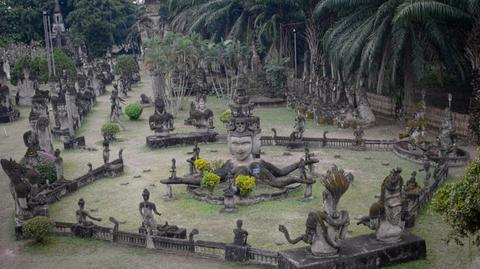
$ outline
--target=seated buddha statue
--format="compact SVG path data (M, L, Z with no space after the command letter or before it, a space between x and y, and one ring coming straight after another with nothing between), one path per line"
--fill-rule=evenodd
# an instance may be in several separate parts
M184 121L192 125L198 129L205 129L203 128L213 129L213 118L214 114L213 114L212 110L208 109L206 105L207 99L206 95L197 95L195 102L192 102L189 115L189 118Z
M149 117L149 121L150 129L154 131L155 131L156 134L162 134L167 135L169 132L174 130L173 123L173 115L169 113L165 110L165 104L163 100L159 97L157 97L155 101L155 111L153 115Z

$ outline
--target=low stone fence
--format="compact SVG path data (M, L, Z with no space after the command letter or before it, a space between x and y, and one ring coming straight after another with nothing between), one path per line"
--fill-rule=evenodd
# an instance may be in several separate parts
M331 138L320 138L304 137L303 142L311 148L336 148L355 149L359 149L359 146L356 145L355 139ZM364 140L364 149L371 150L376 150L385 151L392 150L396 140ZM262 146L287 146L290 141L290 137L280 136L262 136L261 139Z
M124 165L122 157L115 160L90 171L86 174L75 179L71 180L67 180L55 183L53 189L48 189L43 191L38 194L48 204L50 204L59 201L63 197L67 195L76 191L82 187L87 185L99 179L106 177L115 177L123 173Z
M151 236L153 243L154 249L169 252L173 252L176 254L182 254L194 255L207 258L235 262L248 262L254 264L266 266L276 266L278 261L278 252L254 248L247 246L240 246L219 242L196 240L191 235L189 239L184 239L155 236ZM98 226L94 226L91 239L110 242L133 247L147 248L147 237L145 234L116 231L112 228ZM75 225L74 223L60 222L55 222L54 230L52 234L56 236L74 237L72 229Z

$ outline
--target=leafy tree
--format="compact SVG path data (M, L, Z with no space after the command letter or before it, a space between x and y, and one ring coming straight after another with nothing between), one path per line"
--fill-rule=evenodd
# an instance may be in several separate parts
M62 74L63 70L66 70L68 77L72 78L76 78L77 73L76 68L75 61L72 57L67 54L65 50L59 49L54 49L54 52L53 52L55 64L55 70L58 77Z
M73 0L73 9L67 16L66 21L70 28L71 35L77 43L81 43L86 44L89 55L93 57L103 56L113 45L121 45L126 42L127 37L135 28L136 17L134 4L126 0Z
M466 175L455 182L443 185L435 194L432 205L434 210L442 215L446 222L451 226L452 230L448 236L447 240L449 241L453 239L455 243L463 245L462 239L468 238L470 241L473 237L475 245L480 246L480 164L480 160L476 159L469 164Z
M48 63L46 59L42 58L32 58L31 56L27 55L16 62L11 74L11 81L13 85L17 85L19 80L23 79L23 68L27 68L30 72L30 78L36 80L41 83L46 83L48 80Z
M277 54L275 54L270 63L268 63L265 67L266 72L271 76L272 86L274 90L274 94L278 95L282 95L285 91L287 84L287 74L288 70L286 65L290 59L281 57Z
M116 59L115 70L116 75L121 75L119 76L124 77L131 80L133 74L139 72L139 68L138 64L135 59L134 56L130 55L121 55Z
M128 116L130 120L138 120L140 117L143 111L143 106L137 103L133 103L135 104L130 104L126 106L125 112L127 116Z

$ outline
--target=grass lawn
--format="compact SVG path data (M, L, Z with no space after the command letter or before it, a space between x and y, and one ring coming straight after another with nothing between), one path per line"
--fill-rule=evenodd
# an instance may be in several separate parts
M306 217L309 211L321 209L322 203L321 198L323 187L318 183L314 185L315 199L305 203L297 200L304 195L302 191L295 193L285 200L266 202L251 206L241 206L238 214L219 214L220 206L212 205L194 200L186 191L184 186L173 186L177 200L166 202L161 199L166 190L159 180L168 178L171 158L177 158L178 175L186 174L188 167L186 160L193 147L174 147L166 149L152 150L145 145L145 137L153 133L148 126L148 118L153 112L153 107L145 108L139 121L129 121L125 115L122 120L127 130L120 132L118 141L111 144L111 155L116 154L120 148L124 148L125 172L121 177L103 179L90 185L50 206L51 217L56 220L74 222L78 199L85 198L87 209L92 210L91 214L102 218L101 226L111 226L107 218L111 216L127 223L120 226L121 230L136 232L141 222L137 204L142 201L141 191L147 187L151 193L151 201L155 202L162 216L157 218L158 223L168 222L188 229L197 228L200 232L198 239L226 242L233 241L233 230L236 219L244 219L244 228L249 232L249 242L252 246L276 251L291 248L278 230L278 224L285 224L292 235L296 236L304 232ZM26 260L35 259L39 267L24 266L19 268L128 268L136 267L188 268L251 268L236 264L225 264L199 259L186 259L179 256L164 254L148 250L113 247L106 243L73 239L55 238L49 246L43 247L23 245L17 254ZM356 176L353 184L341 200L339 208L349 210L351 221L349 237L372 232L365 227L355 225L354 217L368 214L368 207L376 200L374 196L379 193L381 182L393 167L402 167L405 181L409 179L411 172L420 169L419 165L399 158L391 152L363 152L343 150L321 149L313 151L320 162L317 166L317 172L323 173L334 164ZM468 248L445 244L442 240L448 232L448 227L436 214L426 209L419 217L412 232L427 240L428 259L395 266L390 268L464 268L469 263ZM99 151L66 151L62 153L66 178L71 179L86 173L89 161L97 168L102 162L100 126L107 121L110 109L109 96L102 96L83 124L78 134L86 137L87 144ZM254 111L260 117L263 133L269 135L273 127L277 129L279 135L288 135L292 129L295 112L284 108L261 108ZM28 109L22 108L22 121L6 125L9 133L7 139L0 138L1 158L13 157L19 160L25 151L21 137L28 127ZM8 217L0 231L0 249L17 245L11 238L13 203L8 192L8 178L0 171L1 203L7 205ZM303 155L300 151L289 156L284 156L285 149L280 147L263 147L264 159L282 166L297 160ZM352 130L340 130L332 126L318 126L309 120L305 136L321 136L324 130L329 131L329 136L342 137L353 137ZM230 157L225 144L200 145L201 157L210 160L225 160ZM393 138L400 132L400 128L393 125L383 125L366 130L366 138ZM150 79L143 75L142 82L134 86L127 103L136 102L142 92L150 95ZM175 132L187 132L195 130L190 126L182 126L189 111L181 111L176 117ZM226 107L223 101L210 96L208 105L217 116ZM225 127L216 116L215 121L216 130L220 133L225 133ZM457 177L464 172L463 168L451 169L451 178ZM419 172L417 179L422 182L423 173ZM56 141L55 147L64 148ZM142 172L149 168L151 172Z

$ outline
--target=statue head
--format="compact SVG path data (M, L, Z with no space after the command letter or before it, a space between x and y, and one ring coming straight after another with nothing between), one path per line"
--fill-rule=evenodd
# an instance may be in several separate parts
M253 145L253 141L252 136L246 135L243 136L239 135L229 135L228 140L229 148L230 152L237 161L244 161L249 158L252 154Z
M238 229L242 229L243 223L244 222L240 219L238 219L236 223L236 225Z
M39 117L36 123L36 129L41 131L45 131L48 128L49 124L49 119L46 117L44 116L40 116L42 117Z
M203 111L207 109L206 104L207 100L206 96L202 94L196 97L196 109L200 111Z
M80 198L78 202L79 208L82 209L84 208L85 202L83 198Z
M142 195L142 196L144 200L144 201L148 201L150 196L150 191L149 193L148 189L144 189Z

